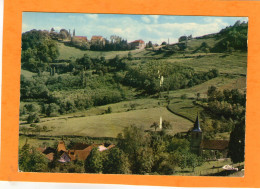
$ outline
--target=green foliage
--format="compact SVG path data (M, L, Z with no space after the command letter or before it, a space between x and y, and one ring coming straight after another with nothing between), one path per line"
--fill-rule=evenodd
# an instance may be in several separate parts
M40 118L38 114L36 113L30 113L27 119L27 123L36 123L40 122Z
M231 157L232 162L234 163L243 162L245 157L244 158L245 154L245 119L243 119L237 124L236 124L233 130L230 135L230 139L229 146L228 156Z
M167 147L168 152L178 152L176 151L181 152L182 150L186 151L189 151L190 145L189 141L185 139L183 139L173 138L169 143Z
M95 149L92 149L90 153L85 162L85 172L88 173L102 173L103 167L103 157L102 152L98 151L98 148L93 148Z
M43 71L45 68L45 63L53 61L58 57L59 53L56 43L51 39L48 32L42 31L32 30L22 34L22 67L31 71L37 72L39 71Z
M46 111L46 115L50 117L54 117L58 115L59 109L60 107L58 105L54 103L51 103L47 106Z
M21 78L20 87L21 85L20 91L21 97L20 95L21 100L26 99L47 99L49 96L49 91L45 84L43 79L41 77L34 79L27 79L22 75L21 74Z
M106 113L112 113L112 107L110 105L106 111Z
M32 148L27 144L20 150L19 151L19 168L21 171L28 172L43 172L48 170L47 165L48 165L48 161L46 157L41 153L36 150L37 149Z
M222 52L226 51L231 52L234 50L238 50L247 51L247 39L248 23L241 23L238 21L232 26L230 26L224 29L219 32L219 38L222 37L222 40L217 43L212 49L213 52Z
M154 122L150 127L150 128L154 128L155 130L155 131L159 128L159 124L156 122Z
M142 174L151 172L152 166L153 164L152 151L149 146L150 142L150 138L151 139L149 134L144 132L142 129L135 126L131 126L124 129L123 136L122 134L119 138L118 147L123 150L126 155L128 156L130 165L130 169L133 174Z
M116 147L115 147L111 149L110 149L108 153L106 161L104 161L103 166L103 173L114 174L127 174L131 173L130 170L130 165L128 161L128 159L125 153L120 149Z
M186 94L182 94L184 95L181 95L181 99L184 99L182 100L187 99L187 95Z

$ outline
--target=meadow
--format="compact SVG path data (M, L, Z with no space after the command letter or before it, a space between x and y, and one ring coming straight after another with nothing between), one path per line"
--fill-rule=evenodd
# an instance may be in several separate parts
M150 127L154 122L159 122L160 116L171 123L172 128L167 132L172 135L180 132L184 132L188 130L192 126L192 122L180 117L173 114L163 107L156 107L158 108L153 108L138 110L133 110L125 112L105 114L101 115L95 115L84 117L72 117L62 116L58 118L54 118L50 119L49 118L43 119L38 125L42 126L46 126L51 129L51 132L41 132L42 135L60 136L63 135L88 136L95 137L111 137L115 138L124 128L131 125L135 125L144 129L145 130L151 130ZM29 125L23 125L26 127Z

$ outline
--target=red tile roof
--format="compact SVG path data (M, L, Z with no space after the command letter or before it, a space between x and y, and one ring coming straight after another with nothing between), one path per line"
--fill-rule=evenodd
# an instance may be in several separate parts
M93 148L93 146L90 146L88 147L83 150L70 150L69 149L68 154L72 161L73 160L77 160L75 159L82 160L86 160L88 156Z
M46 154L46 157L51 161L53 161L54 155L54 153L48 153L50 154Z
M143 44L146 43L142 40L136 40L130 43L139 43Z
M43 148L41 147L37 148L36 149L36 150L42 153L46 150L46 147Z
M102 40L104 38L101 36L92 36L91 40Z
M82 40L87 41L87 37L83 36L74 36L75 39L79 39Z
M66 151L66 149L64 141L60 141L58 144L57 150L58 152L62 151Z
M202 140L201 144L201 148L203 149L216 150L224 150L228 148L229 142L228 140Z

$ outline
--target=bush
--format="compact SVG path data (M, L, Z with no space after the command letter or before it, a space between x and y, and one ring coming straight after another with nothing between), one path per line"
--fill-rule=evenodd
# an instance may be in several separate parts
M38 114L36 113L33 113L29 114L29 115L27 119L27 123L36 123L40 122L40 118Z
M182 94L184 95L181 95L181 99L187 99L187 95L186 94Z

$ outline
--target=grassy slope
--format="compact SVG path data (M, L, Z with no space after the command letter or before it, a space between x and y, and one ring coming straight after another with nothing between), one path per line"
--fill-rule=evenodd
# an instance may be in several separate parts
M60 54L58 58L59 59L65 60L68 59L75 59L80 58L85 54L87 53L90 57L94 58L98 57L103 56L108 59L114 58L117 55L122 56L120 57L127 56L129 52L130 51L99 51L81 50L74 47L67 46L60 42L57 42L59 48ZM145 50L140 50L136 49L138 50L133 50L131 51L133 55L137 54Z
M134 123L144 125L145 129L151 125L153 121L158 121L158 111L162 109L158 107L158 100L152 99L139 99L135 100L122 102L94 108L81 112L75 113L57 118L53 118L41 119L46 122L39 123L41 125L54 126L55 128L53 134L74 134L94 136L116 136L117 133L121 131L123 127L128 126ZM166 58L161 54L155 54L154 52L143 50L136 50L131 51L134 57L150 57L165 58L164 60L172 64L189 66L194 68L197 71L208 71L209 69L216 68L222 73L238 74L246 74L246 62L247 54L237 52L230 55L208 53L210 54L201 53L181 55L183 54L175 54ZM229 88L238 88L245 91L246 85L246 78L243 76L236 76L232 78L221 76L219 77L188 89L183 89L174 91L170 91L170 97L175 98L185 94L190 98L195 98L197 93L200 93L202 98L206 97L206 93L209 86L214 85L221 89ZM60 50L60 59L68 59L71 57L78 58L87 53L92 57L104 56L107 58L113 58L118 54L126 57L129 51L114 51L110 52L90 51L85 51L66 46L62 43L58 43ZM191 100L173 99L169 107L173 110L188 117L192 120L194 120L198 111L200 111L199 107L194 107ZM188 123L178 120L183 119L170 113L165 109L161 111L166 120L170 119L172 123L178 125L177 120L184 124L185 129L179 131L185 131L191 123L186 120ZM196 48L205 40L211 47L216 41L212 39L206 39L192 40L188 42L189 47ZM106 110L108 106L111 106L113 110L112 114L101 115ZM130 107L131 102L138 105L134 108L138 110L126 112ZM88 117L65 119L68 116L83 115ZM32 77L33 73L23 70L22 73L26 74L27 77ZM138 61L145 61L145 59L137 60ZM202 55L203 56L198 58L198 55ZM178 130L177 126L174 130Z
M209 38L207 39L196 39L188 40L188 44L187 42L188 47L193 49L194 50L201 46L202 43L205 42L207 43L210 48L214 47L214 45L219 41L214 38Z
M207 96L207 91L210 86L215 86L219 89L221 90L228 89L239 89L241 92L246 90L246 77L242 76L227 77L223 76L219 76L219 77L212 79L203 83L190 88L177 90L175 91L170 91L170 97L179 97L184 94L186 94L188 98L197 98L197 93L200 93L200 97L202 98L206 98Z
M197 114L198 113L203 110L203 108L198 106L196 106L191 102L194 100L188 99L183 100L181 99L173 99L168 107L169 107L170 110L186 117L194 121L195 122Z
M166 120L170 122L173 126L173 129L169 131L170 135L178 132L187 131L191 126L192 128L192 123L189 121L173 114L169 112L166 108L162 107L158 107L156 108L145 109L139 110L134 110L126 112L106 114L102 115L95 115L86 117L72 118L68 118L62 117L39 123L41 126L45 125L49 128L53 127L53 131L45 133L42 132L41 134L54 136L59 135L77 135L81 136L104 137L116 137L118 133L122 132L123 128L134 124L141 127L145 129L150 129L150 125L154 122L158 122L160 115Z
M218 69L220 73L238 74L238 75L242 74L246 75L247 57L247 53L239 52L234 52L236 53L226 55L221 53L217 54L213 53L205 54L204 52L204 56L200 57L190 57L191 56L190 55L186 55L181 58L178 54L178 56L173 56L169 57L166 61L175 65L183 65L187 66L192 67L197 71L207 71L214 68ZM189 56L189 57L185 59L185 56Z
M25 78L31 78L35 75L37 74L32 72L31 72L27 70L21 69L21 75L24 75Z

